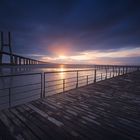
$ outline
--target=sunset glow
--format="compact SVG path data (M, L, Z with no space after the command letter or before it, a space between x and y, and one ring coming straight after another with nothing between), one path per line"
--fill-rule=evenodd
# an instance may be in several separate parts
M62 59L67 59L67 57L66 56L62 56L62 55L57 58Z
M124 58L135 57L140 56L140 48L126 48L124 49L116 50L112 50L107 52L97 51L91 51L79 52L78 54L74 55L69 55L65 56L65 55L56 56L46 57L44 56L41 58L43 61L55 63L55 62L59 63L70 64L74 64L78 63L83 64L81 63L86 64L104 64L108 63L121 64L122 62L122 60L119 60ZM124 63L126 63L125 61Z

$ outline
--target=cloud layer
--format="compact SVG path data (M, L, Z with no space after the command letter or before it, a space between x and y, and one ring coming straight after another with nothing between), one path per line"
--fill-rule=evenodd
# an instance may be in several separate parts
M16 0L0 0L0 15L1 19L0 24L0 30L4 31L8 31L8 30L13 32L13 44L14 52L25 55L33 54L33 58L39 58L43 59L40 55L44 55L49 58L53 58L60 55L73 56L77 56L81 53L88 52L104 52L108 53L117 51L117 52L123 49L127 52L140 47L140 4L139 0L118 0L114 1L110 0L41 0L29 0L31 1L26 0L22 1ZM138 62L140 61L139 56L130 55L129 57ZM128 60L129 63L128 57L119 57L119 63L125 59L125 64ZM106 55L106 57L102 56L105 61L110 60ZM113 61L116 57L118 59L115 55L112 59ZM136 52L132 52L133 54ZM91 62L91 60L87 62Z

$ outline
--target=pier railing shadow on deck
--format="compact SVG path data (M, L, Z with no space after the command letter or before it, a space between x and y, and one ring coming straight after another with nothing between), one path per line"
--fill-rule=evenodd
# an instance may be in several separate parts
M139 70L140 70L140 67L130 66L132 67L116 66L111 66L109 67L96 67L95 69L81 70L60 71L51 72L37 73L20 74L14 75L10 75L0 76L1 83L4 83L4 87L0 87L0 109L8 108L21 104L40 98L44 98L58 93L62 93L69 90L90 84L95 83L99 81L125 74Z

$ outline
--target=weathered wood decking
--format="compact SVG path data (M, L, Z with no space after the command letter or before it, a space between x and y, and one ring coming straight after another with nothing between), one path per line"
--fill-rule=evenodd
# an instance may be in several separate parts
M12 138L19 139L36 140L40 139L43 140L64 139L68 140L81 139L88 140L86 139L99 140L131 140L140 139L140 72L135 72L130 74L113 78L80 88L72 90L62 94L55 95L45 99L41 100L34 101L30 103L18 106L17 107L1 111L0 114L0 139L8 140L7 139L11 140Z

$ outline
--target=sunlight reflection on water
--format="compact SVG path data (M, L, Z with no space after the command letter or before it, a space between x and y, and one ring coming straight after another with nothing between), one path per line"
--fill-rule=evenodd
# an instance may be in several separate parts
M65 73L63 72L67 69L64 68L64 65L61 65L60 67L60 71L59 75L60 79L64 79L65 77Z

